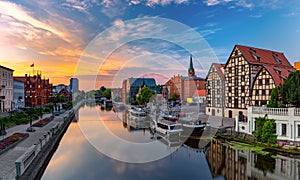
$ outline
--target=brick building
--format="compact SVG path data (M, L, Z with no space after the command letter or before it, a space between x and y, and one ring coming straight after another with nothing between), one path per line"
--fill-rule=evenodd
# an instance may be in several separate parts
M25 106L27 107L42 106L50 102L50 99L52 95L52 83L49 82L49 79L42 79L42 75L37 73L36 75L32 76L25 74L25 76L23 77L14 77L16 81L17 80L25 83Z
M178 74L176 77L175 74L172 78L165 83L165 86L168 90L168 98L171 98L173 94L177 94L179 98L180 99L186 101L188 97L189 98L192 98L197 91L198 93L198 90L204 90L205 92L205 79L201 78L196 76L193 64L192 56L190 56L190 64L188 70L188 76L183 76Z

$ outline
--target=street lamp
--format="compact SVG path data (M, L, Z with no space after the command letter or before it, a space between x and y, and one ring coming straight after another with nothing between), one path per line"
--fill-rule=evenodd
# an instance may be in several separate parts
M3 119L2 117L0 124L1 124L1 128L0 135L6 135L7 133L5 129L5 125L6 117L4 117Z
M32 126L32 108L30 109L28 109L26 113L27 113L27 114L30 118L30 125L27 129L26 131L28 132L32 132L36 131Z

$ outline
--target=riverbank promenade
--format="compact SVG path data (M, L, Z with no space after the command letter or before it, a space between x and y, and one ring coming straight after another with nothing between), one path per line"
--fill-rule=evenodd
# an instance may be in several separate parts
M4 136L0 136L1 140L13 134L18 132L21 133L28 133L29 137L25 139L14 147L12 148L0 155L0 180L13 179L17 178L16 177L16 168L15 161L27 151L32 145L37 144L38 144L40 139L43 139L44 135L48 133L54 125L60 122L64 121L64 116L68 115L68 111L64 111L66 112L63 112L57 116L55 116L53 120L44 126L42 127L34 127L35 131L36 132L27 132L26 130L29 126L29 124L23 125L17 125L7 129L7 134ZM52 115L50 114L46 114L41 118L40 118L32 123L33 124L38 121L44 118L49 117ZM76 109L78 108L74 108L72 109Z

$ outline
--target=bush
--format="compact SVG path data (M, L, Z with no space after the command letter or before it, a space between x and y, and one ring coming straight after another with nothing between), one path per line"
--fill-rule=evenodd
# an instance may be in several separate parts
M282 108L286 108L285 104L279 104L279 106L277 107Z

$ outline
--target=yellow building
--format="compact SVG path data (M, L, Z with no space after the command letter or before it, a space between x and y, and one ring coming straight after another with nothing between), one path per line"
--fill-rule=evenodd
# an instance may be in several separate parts
M300 70L300 62L295 62L294 64L294 68L297 70Z

